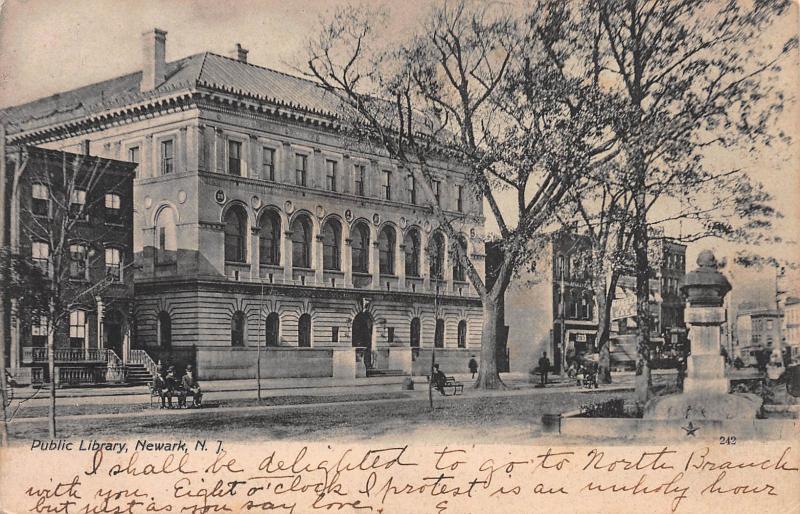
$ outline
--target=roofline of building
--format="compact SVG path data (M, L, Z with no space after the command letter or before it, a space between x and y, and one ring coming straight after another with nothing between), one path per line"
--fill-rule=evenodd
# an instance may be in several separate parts
M41 160L49 158L54 159L59 159L65 155L72 158L81 158L83 163L89 166L97 165L108 168L116 172L120 172L129 174L133 176L139 164L135 163L91 155L87 155L59 150L51 149L29 145L22 147L24 152L28 153L30 157L37 160ZM16 152L12 149L8 154L13 157Z
M775 317L779 317L780 313L777 309L762 308L759 309L752 309L741 311L737 314L737 317L742 316L755 316L762 317L766 316Z
M74 118L27 129L16 130L13 122L7 126L7 137L9 144L37 144L62 139L65 132L72 136L91 133L108 124L116 124L126 117L133 118L164 108L173 109L183 104L195 106L198 100L211 100L221 104L234 105L258 112L331 130L338 130L342 124L340 116L336 113L281 101L276 98L246 93L240 90L199 80L207 56L212 55L241 65L250 66L308 83L318 88L321 94L326 92L324 85L307 78L272 69L211 52L202 52L171 61L169 65L203 55L203 62L197 78L180 83L170 88L140 92L129 101L125 101L125 97L118 97L108 105L99 105L97 110ZM62 93L58 93L0 110L0 117L9 110L20 109L57 96L136 74L137 71L79 87ZM442 147L442 154L452 158L456 155Z

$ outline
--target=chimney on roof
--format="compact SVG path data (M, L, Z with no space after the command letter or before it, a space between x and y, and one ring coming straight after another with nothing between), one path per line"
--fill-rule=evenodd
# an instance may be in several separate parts
M231 57L243 63L247 63L247 56L249 51L242 47L240 43L236 43L235 47L231 53Z
M91 141L89 139L85 139L81 141L81 154L85 156L90 156L90 145Z
M166 62L165 58L166 40L167 31L155 28L153 30L147 31L142 34L142 47L143 51L142 72L142 78L140 88L142 92L149 91L154 89L164 82L166 75Z

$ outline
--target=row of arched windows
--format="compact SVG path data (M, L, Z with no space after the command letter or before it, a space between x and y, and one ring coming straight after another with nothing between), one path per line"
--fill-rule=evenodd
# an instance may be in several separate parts
M246 314L242 311L235 311L231 317L231 344L235 347L243 347L246 343ZM280 345L280 318L278 312L271 312L266 317L264 326L265 337L264 344L269 347L275 347ZM158 337L159 345L163 348L170 348L172 344L172 324L170 314L163 310L158 317ZM298 317L298 347L311 347L311 338L312 322L311 317L307 312ZM414 317L410 323L410 347L415 348L420 347L421 337L421 322L419 317ZM440 317L435 323L434 348L444 348L444 342L445 322ZM467 325L465 320L460 320L457 327L457 348L466 348Z
M416 317L411 320L410 329L410 347L415 348L420 347L420 341L421 323L420 318ZM434 340L434 348L444 348L445 324L444 319L438 318L435 323ZM466 348L467 328L466 320L460 320L457 326L457 344L458 348Z
M270 312L264 321L265 337L264 344L269 347L275 347L280 345L279 337L280 331L280 318L277 312ZM231 342L232 346L245 346L245 327L246 321L244 312L240 311L236 311L232 316L231 321ZM298 347L311 347L311 316L304 312L298 319Z
M232 206L224 216L225 260L231 262L246 262L247 215L240 206ZM260 263L266 265L280 265L281 220L275 212L268 212L262 217L258 231ZM300 215L293 220L290 227L292 246L292 266L298 268L311 268L312 225L307 216ZM323 270L340 270L342 266L342 228L339 221L332 218L323 223L321 237L323 249ZM352 272L368 274L370 266L370 231L365 222L357 222L350 232L350 245ZM396 232L391 226L384 226L378 234L378 266L380 274L395 275ZM420 277L420 236L417 229L410 229L403 238L406 276ZM429 272L431 277L443 279L444 261L446 253L444 236L438 231L431 236L429 247ZM453 281L465 281L465 270L460 261L454 257ZM466 239L462 237L458 241L465 255L467 248Z

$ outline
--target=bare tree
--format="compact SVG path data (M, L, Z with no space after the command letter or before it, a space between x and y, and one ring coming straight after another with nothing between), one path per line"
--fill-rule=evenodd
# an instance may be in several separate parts
M425 195L429 209L450 239L452 252L481 298L484 316L481 349L481 368L475 387L491 389L503 386L496 368L497 308L515 272L533 259L532 241L555 223L554 213L565 203L567 189L580 186L581 172L613 153L613 143L602 129L597 130L599 107L605 100L590 77L572 75L557 63L567 55L550 56L541 39L560 37L560 23L567 19L557 3L537 5L537 14L553 22L544 33L537 33L520 17L499 4L481 5L466 0L440 5L424 16L417 33L392 50L378 50L384 18L361 9L345 8L323 23L320 33L308 42L308 73L342 101L342 130L355 139L375 145L413 175ZM464 170L475 198L485 201L502 239L502 259L492 288L488 288L470 258L459 244L453 221L459 217L441 208L434 193L434 166L446 160L456 160Z
M763 188L748 177L747 170L726 169L713 161L714 152L757 148L782 136L771 131L771 124L782 108L785 96L769 82L770 74L778 70L778 61L798 46L795 37L776 50L756 51L758 38L790 7L788 1L742 3L734 0L589 0L581 3L581 11L599 28L596 62L603 84L621 97L624 104L614 128L621 145L625 183L633 195L632 243L635 256L638 330L637 397L645 402L650 382L649 363L650 320L648 299L649 293L648 226L679 219L694 220L693 235L685 237L690 240L709 235L719 235L746 240L770 238L751 230L767 227L775 213ZM726 219L724 212L734 215Z
M5 366L6 362L5 342L6 310L6 264L7 260L6 221L7 216L6 209L6 193L7 187L6 164L6 128L4 124L0 124L0 253L0 285L4 286L0 288L0 365L2 369L0 373L0 402L2 406L0 413L2 417L2 425L0 425L0 445L4 447L8 445L8 436L6 408L10 384L6 380Z
M112 160L32 148L22 148L11 154L15 169L10 205L20 205L13 223L18 223L21 240L30 242L31 249L13 248L13 265L3 267L11 275L6 281L15 292L16 307L14 315L46 334L49 386L49 437L56 437L56 394L55 339L68 339L70 315L75 316L77 306L87 308L95 305L96 299L113 284L121 280L125 265L121 255L117 263L106 262L106 246L111 232L121 230L118 225L99 222L98 212L107 207L107 193L116 192L121 195L125 183L130 177L111 173ZM16 201L22 182L30 186L29 196ZM101 273L92 273L97 269L103 269ZM128 225L122 230L132 230Z

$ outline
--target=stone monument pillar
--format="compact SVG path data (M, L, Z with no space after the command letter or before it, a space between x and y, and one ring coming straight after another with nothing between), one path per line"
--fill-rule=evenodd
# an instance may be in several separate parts
M705 250L697 258L698 268L687 274L685 285L681 288L687 300L685 315L685 321L688 326L692 352L687 361L687 373L684 383L684 394L709 393L728 394L729 382L725 376L725 365L724 358L721 354L721 325L726 321L726 313L723 304L723 298L731 289L729 282L718 270L716 259L712 252Z
M688 336L691 343L691 354L688 359L683 393L653 398L646 405L644 415L646 419L722 420L737 419L754 419L761 406L762 398L751 394L728 394L729 382L725 375L725 363L721 353L721 326L725 321L726 315L722 299L731 289L730 283L719 271L719 267L713 252L705 250L697 258L697 269L687 274L685 284L681 289L687 300L685 320L689 328Z

